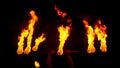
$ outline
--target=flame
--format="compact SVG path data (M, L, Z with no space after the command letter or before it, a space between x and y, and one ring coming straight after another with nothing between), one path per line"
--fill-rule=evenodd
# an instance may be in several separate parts
M65 41L65 39L66 41L69 35L70 30L70 26L63 27L65 26L61 25L62 26L58 27L58 30L60 34L59 37L60 45L59 43L58 52L57 50L58 55L62 55L63 53L63 49Z
M38 21L38 17L35 15L35 11L31 10L30 12L31 18L29 21L28 29L23 31L22 32L20 37L19 35L20 40L19 38L18 47L17 54L22 54L23 50L23 48L24 42L23 44L24 40L24 37L27 37L27 46L24 51L25 54L29 54L31 51L31 47L32 37L34 29L34 25L36 21L37 22Z
M83 22L85 26L85 27L87 30L88 43L88 45L87 52L90 53L94 53L96 50L94 46L95 33L94 32L92 26L89 26L87 21L85 20L83 20Z
M34 64L36 68L40 68L40 65L38 61L34 61Z
M66 15L67 17L67 13L65 12L60 11L59 8L56 7L56 4L55 6L55 10L56 10L58 15L64 18Z
M95 26L95 34L97 35L99 42L100 40L101 46L100 44L100 49L102 52L106 52L107 50L106 40L107 36L106 31L106 26L101 24L101 21L99 19L98 22Z
M44 34L43 32L42 35L38 37L35 41L35 44L32 49L33 51L37 51L38 49L39 44L47 39L44 37L43 38Z
M59 54L57 55L62 55L63 53L63 49L65 42L69 36L70 28L72 24L72 22L70 18L71 17L68 17L67 22L69 25L65 27L62 25L59 27L58 26L58 31L60 35L59 36L59 40L60 42L57 53ZM56 6L55 4L55 9L57 12L58 16L62 16L60 17L64 18L68 15L66 14L68 13L60 11L60 9L56 7Z
M31 10L33 11L30 11L31 19L29 20L28 31L29 29L29 34L27 38L27 46L24 51L25 54L29 54L31 51L31 47L32 37L34 29L34 25L35 23L38 19L39 18L35 15L35 11Z
M18 41L19 39L18 45L17 54L22 54L23 52L24 39L25 38L26 38L28 34L28 30L24 30L26 29L22 30L21 35L22 36L18 36Z

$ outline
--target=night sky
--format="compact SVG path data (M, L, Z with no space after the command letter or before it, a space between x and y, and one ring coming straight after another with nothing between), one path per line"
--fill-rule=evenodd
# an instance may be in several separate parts
M110 2L98 1L87 1L79 0L81 1L65 0L57 0L59 1L51 0L46 1L44 0L18 0L12 2L8 1L4 2L4 10L2 10L3 14L3 23L4 24L0 23L4 26L2 31L3 36L1 37L3 38L2 43L3 48L1 48L3 63L3 65L8 64L4 67L10 66L8 67L25 68L23 67L31 68L35 68L34 65L34 60L38 60L40 62L41 66L41 68L45 68L47 67L46 64L48 54L47 53L52 50L57 50L59 43L59 34L57 30L57 27L63 24L66 25L67 25L65 21L66 21L67 17L70 17L72 21L72 27L70 35L66 41L64 49L67 50L75 50L80 52L70 53L70 55L72 58L74 64L74 68L79 68L88 66L93 67L95 67L95 65L102 67L107 66L113 66L114 61L113 54L113 47L112 43L113 37L113 21L114 13L116 13L111 11L114 10L114 6L110 5L115 3ZM20 35L21 31L24 27L27 27L29 18L29 11L31 10L35 10L36 14L38 17L39 18L37 23L36 23L34 28L35 28L33 36L32 45L34 45L34 40L43 33L45 33L46 38L47 38L45 42L41 43L37 52L31 52L31 53L27 55L21 54L23 55L17 55L17 48L18 36ZM84 25L82 22L83 19L86 19L90 21L89 24L93 26L94 26L95 22L99 19L107 26L107 32L108 36L107 39L108 51L105 53L104 53L99 50L99 46L100 44L97 40L96 38L95 42L96 52L92 54L88 54L87 51L87 38L85 32ZM52 64L53 68L64 68L62 67L70 68L65 54L62 56L58 56L56 53L51 55L52 59ZM60 10L67 13L69 15L64 19L60 17L59 17L54 9L54 5L55 5L60 8ZM45 53L40 53L42 52L47 52Z

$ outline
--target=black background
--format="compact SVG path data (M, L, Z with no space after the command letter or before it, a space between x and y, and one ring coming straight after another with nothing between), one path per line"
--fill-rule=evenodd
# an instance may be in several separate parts
M115 3L111 1L106 1L106 2L101 0L95 1L87 1L79 0L81 1L65 0L60 0L56 1L54 0L50 0L46 1L42 0L19 0L14 1L5 1L2 6L1 14L3 19L1 25L5 27L0 28L2 29L2 42L1 55L2 55L1 59L3 60L2 63L5 67L9 66L10 67L22 68L26 67L31 68L35 68L33 62L35 61L33 60L38 60L43 68L46 66L47 54L39 54L39 52L50 51L51 49L56 50L59 44L59 42L58 38L59 34L57 31L57 27L66 23L61 22L64 21L63 19L59 17L54 9L54 5L56 4L61 10L62 11L67 12L71 19L72 19L72 23L73 25L71 34L66 43L64 48L67 49L74 50L78 50L81 52L77 53L71 53L72 58L74 62L75 68L77 68L85 66L96 67L95 65L103 67L104 66L113 66L114 62L114 60L113 56L114 56L113 52L113 48L117 46L114 45L113 47L113 33L114 35L113 29L114 21L117 19L114 19L115 15L117 15L116 8L117 8ZM18 40L17 38L19 34L20 36L21 30L22 28L27 27L28 23L27 22L29 19L29 12L31 9L35 10L37 15L39 18L39 22L35 25L35 29L34 33L33 38L34 39L40 35L41 35L42 31L46 33L47 41L40 45L40 50L37 52L32 52L28 55L17 55L16 50L17 52L17 44ZM108 36L107 41L108 49L107 53L102 53L97 46L100 44L96 41L95 46L96 44L97 50L94 54L89 54L86 52L87 48L87 42L84 32L85 34L84 26L81 20L85 18L91 21L90 24L91 25L93 26L96 19L101 19L103 23L108 27L107 32ZM55 53L52 57L52 61L53 67L57 68L56 67L57 64L60 67L64 66L62 67L68 66L67 64L67 60L65 59L65 55L64 55L61 57L60 57L56 54ZM61 58L61 62L60 60Z

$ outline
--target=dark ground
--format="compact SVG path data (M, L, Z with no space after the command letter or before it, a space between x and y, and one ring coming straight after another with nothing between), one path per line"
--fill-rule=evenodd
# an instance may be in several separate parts
M77 50L81 52L79 52L70 54L72 58L74 65L75 68L88 67L86 66L92 67L96 67L96 66L100 67L104 67L104 66L108 67L111 66L115 66L112 64L115 64L114 52L113 48L117 46L113 45L113 31L114 20L114 15L118 14L117 13L115 7L118 8L114 5L113 7L114 2L108 1L110 2L98 1L93 1L95 2L87 1L70 1L72 0L61 1L47 0L49 1L35 0L34 1L28 0L25 1L23 0L17 1L17 0L12 2L8 1L4 2L3 6L2 4L4 10L2 10L3 12L2 20L3 22L1 24L6 27L2 27L3 30L2 35L2 46L1 50L2 58L1 56L2 61L2 65L6 67L3 68L9 67L24 68L24 67L29 68L35 68L33 62L35 61L33 60L38 60L40 62L41 66L41 68L45 68L46 66L47 57L47 53L41 54L37 53L39 52L50 51L51 49L56 50L59 44L58 36L59 34L56 28L62 24L63 24L62 20L64 20L62 18L58 17L55 11L54 10L54 4L55 4L62 9L60 10L67 12L70 17L71 17L73 26L72 25L72 30L70 35L65 45L64 49ZM20 34L21 33L21 29L27 26L28 25L27 20L28 22L29 18L28 14L31 9L33 9L35 10L37 15L39 18L39 22L35 25L35 29L34 33L33 38L34 39L40 35L41 35L42 32L46 33L46 37L47 37L46 41L40 45L38 52L32 52L28 55L17 55L16 50L17 52L17 42L18 42L17 38ZM91 20L90 24L93 25L95 20L97 19L101 19L103 23L108 27L107 32L108 36L107 41L108 49L107 53L102 53L99 49L98 42L95 42L95 47L96 45L97 51L93 54L89 54L86 52L87 48L87 42L84 32L85 34L84 26L81 19L86 18ZM55 68L61 68L65 67L68 68L68 62L66 58L66 55L61 56L63 57L56 55L58 54L53 54L52 57L52 66Z

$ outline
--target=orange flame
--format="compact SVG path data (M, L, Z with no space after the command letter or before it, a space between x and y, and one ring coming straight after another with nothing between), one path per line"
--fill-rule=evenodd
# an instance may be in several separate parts
M67 13L65 12L60 11L59 8L56 7L56 4L55 6L55 10L56 10L58 15L64 18L66 15L67 17Z
M29 54L31 51L31 47L32 37L34 29L34 27L33 27L36 21L38 21L38 17L35 15L35 11L31 10L30 12L31 18L29 21L28 30L23 31L21 34L22 35L18 37L20 37L18 44L18 47L17 54L22 54L23 50L23 44L24 46L23 40L24 42L24 37L27 37L27 46L24 51L25 54ZM27 36L28 34L28 38Z
M26 38L28 34L28 30L22 30L21 35L22 36L18 36L18 41L19 39L18 45L17 54L22 54L23 52L24 39L25 38Z
M38 61L34 61L34 64L36 68L40 68L40 65Z
M59 43L58 52L57 50L58 55L62 55L63 53L63 49L65 41L65 39L66 41L69 35L70 30L70 26L63 27L65 26L61 25L62 26L58 27L58 30L60 34L59 37L60 45Z
M95 34L94 34L92 26L89 26L87 21L85 20L83 20L83 22L85 26L85 27L87 30L88 43L88 45L87 52L90 53L94 53L96 50L94 46L94 44Z
M106 26L101 24L101 21L99 19L98 22L95 26L95 34L97 35L98 39L99 40L101 44L100 49L102 52L106 52L107 51L106 38L107 37L106 30Z
M39 44L47 39L44 37L43 38L44 34L43 32L42 35L38 37L35 41L35 44L32 49L33 51L37 51L38 49Z
M35 11L32 10L31 12L30 10L30 14L32 19L29 20L28 31L29 29L29 34L27 38L27 46L24 51L25 54L29 54L31 51L31 49L32 37L34 29L34 25L35 23L38 19L39 18L35 15Z

